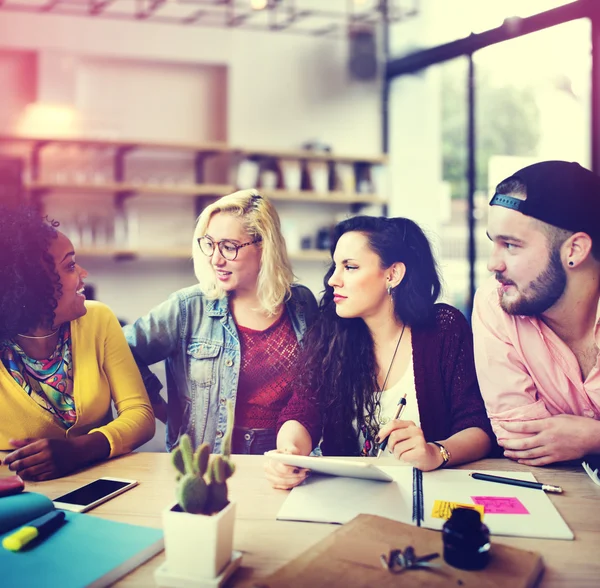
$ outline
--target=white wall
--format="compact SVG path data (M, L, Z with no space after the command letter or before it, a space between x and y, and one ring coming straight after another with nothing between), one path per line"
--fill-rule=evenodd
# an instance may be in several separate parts
M36 71L36 53L32 51L9 52L3 50L2 33L0 32L0 128L4 131L12 126L13 121L17 118L24 105L35 99L36 91L35 75ZM0 31L2 28L2 19L0 15Z
M148 140L163 138L175 141L227 140L226 83L226 68L222 66L211 66L173 62L163 62L90 56L83 56L77 69L77 93L76 102L83 118L93 124L87 133L91 135L115 133L122 136Z
M339 154L378 155L381 149L380 84L350 81L347 72L347 42L343 39L327 39L271 33L150 24L47 15L29 15L0 11L0 51L12 51L11 63L24 59L21 52L36 52L41 70L37 76L39 98L54 96L73 103L81 115L81 129L91 135L175 141L226 140L229 144L268 148L297 148L308 139L329 143ZM131 321L163 300L169 293L194 281L189 261L141 260L118 262L94 259L85 261L98 298L108 303L119 316ZM128 202L139 218L140 231L155 243L190 242L195 211L189 199L135 198ZM302 232L333 222L349 208L345 207L285 204L280 206L281 217L298 219ZM298 278L318 293L321 289L324 270L322 262L301 262L293 267ZM24 84L14 68L3 89L11 88L22 110L32 98L31 94L18 89ZM178 175L191 174L191 162L176 164L161 153L159 162L146 159L146 171L169 161L180 166ZM48 203L60 214L68 215L62 195L54 195ZM87 197L85 206L96 214L106 203ZM8 109L13 124L16 105ZM161 446L162 438L152 446Z

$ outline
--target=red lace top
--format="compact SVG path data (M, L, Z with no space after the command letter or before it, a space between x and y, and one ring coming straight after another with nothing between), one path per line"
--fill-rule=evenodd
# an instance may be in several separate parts
M284 311L281 317L264 331L258 331L238 325L241 350L241 362L236 405L235 426L254 428L270 428L275 429L280 412L287 403L291 395L290 383L293 378L293 367L297 358L299 348L297 339L287 312Z

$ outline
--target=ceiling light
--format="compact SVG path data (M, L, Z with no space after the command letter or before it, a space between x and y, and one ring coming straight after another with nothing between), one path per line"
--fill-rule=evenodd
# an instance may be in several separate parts
M268 0L251 0L250 2L252 10L262 10L266 8L268 4Z

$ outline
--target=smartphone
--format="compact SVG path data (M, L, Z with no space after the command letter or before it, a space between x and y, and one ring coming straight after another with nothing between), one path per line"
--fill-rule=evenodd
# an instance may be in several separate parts
M133 487L137 485L138 481L107 477L103 477L96 480L75 490L61 496L53 500L55 508L76 512L85 512L107 501Z

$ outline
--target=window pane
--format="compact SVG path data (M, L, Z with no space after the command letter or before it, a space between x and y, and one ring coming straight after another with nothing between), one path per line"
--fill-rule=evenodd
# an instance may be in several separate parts
M485 233L488 202L496 185L519 169L536 161L558 159L578 162L590 168L591 26L587 19L571 22L481 50L475 54L476 78L477 213L479 219L477 231L477 280L479 284L487 276L486 259L490 245Z
M390 99L390 172L392 177L393 193L390 209L390 216L407 216L421 225L433 245L444 283L443 299L467 313L469 283L467 245L468 241L466 168L467 160L467 80L468 62L466 58L462 58L431 67L417 76L402 76L392 81Z

